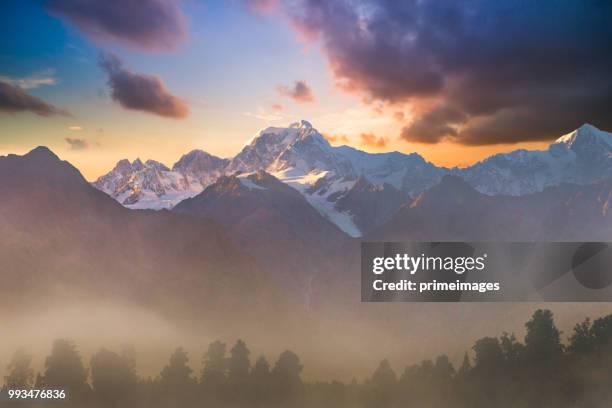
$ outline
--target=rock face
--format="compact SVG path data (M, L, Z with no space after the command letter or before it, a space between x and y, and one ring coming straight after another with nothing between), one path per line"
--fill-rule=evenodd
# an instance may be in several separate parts
M477 191L487 195L520 196L541 191L548 187L566 183L584 185L612 178L612 135L587 124L555 141L545 151L516 150L510 153L495 155L470 167L449 169L437 167L415 153L407 154L396 152L372 154L347 146L333 147L308 121L300 121L286 128L272 127L261 130L233 159L221 159L197 149L182 157L170 170L161 163L121 160L113 170L95 182L95 186L130 208L171 208L184 199L195 196L222 176L240 173L254 173L263 170L300 192L311 206L348 235L358 237L384 224L403 203L439 183L444 175L451 174L460 177Z
M144 164L140 159L130 162L124 159L118 162L113 170L96 180L92 185L105 192L127 207L135 209L155 209L170 208L186 198L196 195L220 176L229 161L210 155L202 150L194 150L185 155L175 164L171 170L163 164L149 159Z

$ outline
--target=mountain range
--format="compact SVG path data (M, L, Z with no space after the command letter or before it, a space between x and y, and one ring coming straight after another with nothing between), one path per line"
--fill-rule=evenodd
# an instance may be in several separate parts
M610 241L612 234L612 177L587 184L561 182L524 195L485 194L460 177L447 170L432 186L408 192L390 183L376 183L378 173L340 176L339 172L356 171L351 162L327 157L327 165L337 167L312 181L305 181L314 171L306 161L296 162L303 167L289 166L304 145L329 146L303 125L286 129L287 144L295 143L298 138L306 139L280 160L278 156L263 170L248 173L238 168L222 175L197 194L174 205L171 210L133 210L122 205L87 182L76 168L42 146L22 156L10 155L0 158L0 251L1 305L7 310L46 308L50 303L81 299L122 302L191 323L237 328L272 326L281 319L294 325L318 324L308 316L357 316L365 310L357 308L359 296L360 241ZM356 226L366 231L360 239L352 238L319 207L316 200L327 200L339 214L350 214ZM571 138L559 140L551 150L567 148L565 155L581 157L570 149L583 143L583 127ZM373 157L392 166L400 154L392 153ZM420 164L425 172L437 169L414 156L403 161ZM192 160L185 160L194 175L201 168ZM334 151L363 155L349 148L330 148ZM335 184L346 183L346 189L326 190ZM290 173L298 176L299 182L282 176Z
M166 211L134 211L123 207L107 195L92 187L74 166L60 159L46 147L38 147L24 156L10 155L0 158L0 237L0 277L2 281L0 292L3 307L40 307L39 302L47 306L56 300L101 298L130 303L176 315L207 319L215 308L251 310L259 310L259 296L270 296L268 279L265 272L254 260L232 242L221 225L210 219L203 219ZM247 290L252 296L245 297Z
M324 217L350 236L359 237L384 225L403 204L439 182L446 174L460 177L477 191L487 195L520 196L542 191L547 187L563 183L588 184L612 178L612 135L587 124L568 134L559 138L545 150L518 150L508 153L497 154L466 168L447 168L434 166L416 153L404 154L399 152L369 153L347 146L333 146L306 120L284 127L270 127L260 131L233 159L222 159L200 150L194 150L183 156L171 169L156 161L122 160L111 171L94 182L94 186L110 195L126 207L137 209L148 208L154 209L171 208L187 198L197 195L224 175L247 174L264 171L301 193L308 203Z
M381 227L371 232L364 239L371 241L458 241L473 242L477 241L538 242L565 241L609 241L612 237L612 179L586 185L563 183L556 186L546 187L544 191L517 196L501 195L487 195L479 192L458 176L446 175L437 185L425 191L412 200L406 203Z
M132 209L91 185L75 167L41 146L22 156L0 156L0 310L20 321L32 321L36 328L65 324L67 311L78 314L85 331L97 325L110 335L145 332L146 343L175 332L184 337L196 332L198 343L211 334L223 338L246 336L266 345L274 338L288 339L302 350L312 350L309 358L331 359L342 351L366 356L380 341L402 351L410 341L438 334L460 338L475 336L473 321L504 321L533 308L532 304L455 306L416 304L410 306L360 303L360 244L364 241L610 241L612 237L612 179L609 175L607 133L585 126L552 144L548 151L515 153L497 156L471 167L472 178L465 177L465 169L438 169L418 156L393 153L374 155L346 147L332 147L306 123L283 129L277 128L258 134L238 160L225 161L202 153L187 154L172 169L151 161L122 162L107 181L120 185L125 175L136 174L139 180L122 192L137 204L176 194L186 195L169 209ZM524 194L483 192L475 180L496 181L513 179L506 169L516 155L531 171L514 175ZM342 217L348 218L361 237L351 238ZM563 313L584 313L585 307L568 304ZM109 325L106 308L126 324ZM144 331L142 319L154 318L154 330ZM52 319L42 313L51 310L58 314ZM363 345L355 348L354 338L359 338ZM538 160L550 167L533 166ZM318 340L325 334L325 346Z
M348 238L341 230L315 210L299 192L261 169L257 173L222 176L199 195L182 201L171 210L176 213L185 214L199 218L213 220L223 226L227 234L240 249L257 260L264 270L284 288L289 288L293 294L299 294L305 302L309 303L316 287L315 280L334 272L330 262Z
M311 203L326 186L327 174L300 190L281 178L286 169L276 160L264 171L246 172L240 168L224 173L198 193L166 210L132 210L92 186L71 163L63 161L47 148L41 146L22 156L12 155L0 157L0 307L8 324L8 341L38 340L40 327L63 336L70 318L97 341L102 334L122 342L132 332L140 337L130 340L140 350L155 346L167 351L168 341L201 347L204 339L247 337L272 354L278 337L290 343L311 362L318 358L326 368L340 352L364 355L383 342L388 350L401 354L416 347L419 353L436 351L436 345L418 339L450 335L460 339L480 336L474 321L508 321L533 309L533 304L448 305L414 304L407 308L396 304L360 303L360 242L365 241L447 241L451 240L532 241L610 241L612 234L612 178L584 184L562 182L524 195L487 195L448 170L431 186L410 194L389 183L375 184L376 177L363 174L344 182L351 186L333 199L338 212L349 211L360 231L366 231L361 238L352 238ZM587 305L565 304L562 315L585 314ZM195 174L198 169L208 174L193 156L183 162ZM581 129L573 140L558 141L569 150L586 134ZM9 319L31 323L37 331L30 331ZM299 125L287 133L301 132ZM602 155L597 148L591 154Z

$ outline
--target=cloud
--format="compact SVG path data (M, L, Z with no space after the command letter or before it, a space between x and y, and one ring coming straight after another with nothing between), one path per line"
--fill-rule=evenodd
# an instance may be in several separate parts
M276 112L279 112L283 110L284 108L282 104L277 103L273 103L271 106L271 109Z
M171 94L159 77L135 73L125 68L117 56L110 54L100 54L99 66L107 73L112 99L120 103L122 107L126 109L142 111L169 118L180 119L187 117L189 113L187 105L183 100Z
M44 101L41 98L27 94L24 90L18 86L6 82L0 81L0 111L11 113L27 112L31 112L40 116L47 117L56 115L71 116L68 112Z
M56 85L57 81L53 75L52 71L48 70L43 73L31 76L32 77L14 78L4 76L0 76L0 81L7 83L11 85L16 86L24 90L34 89L41 86L45 86Z
M306 82L302 80L299 80L294 82L295 83L291 86L280 85L277 89L280 95L288 97L299 103L306 103L314 101L314 97L313 93L311 89Z
M248 9L262 13L269 13L275 10L280 5L280 0L244 0L244 4L245 3Z
M467 120L467 116L461 111L448 107L438 106L419 117L408 126L403 129L400 137L410 142L431 143L437 143L449 136L456 137L459 133L457 127L462 124Z
M320 41L334 76L342 88L360 94L364 99L409 108L414 119L401 133L405 140L433 143L445 140L466 144L488 144L551 139L586 122L605 128L612 128L612 115L608 112L612 102L612 25L608 22L612 11L612 3L603 1L572 2L503 0L492 2L473 0L462 2L427 0L392 1L388 0L293 0L284 3L284 8L301 37Z
M133 0L111 1L89 0L45 0L45 6L49 12L72 23L94 40L103 42L116 41L135 48L151 51L161 51L175 49L186 37L186 27L185 18L179 7L179 0Z
M72 126L68 126L68 130L73 131L81 131L84 129L81 126L77 125L70 125Z
M360 143L365 146L377 148L383 148L387 146L388 140L383 137L378 137L372 133L362 133L360 136Z
M264 108L260 106L256 113L250 112L243 112L244 116L251 117L262 120L267 121L276 121L284 119L284 116L279 113L279 110L273 110L273 112L267 112Z
M80 151L89 149L90 145L89 142L84 139L74 138L69 138L69 137L64 139L67 143L69 145L69 149L72 150L76 151Z
M339 143L337 144L343 143L348 144L349 140L347 136L343 134L338 134L334 135L328 134L323 134L323 136L329 143L334 144Z

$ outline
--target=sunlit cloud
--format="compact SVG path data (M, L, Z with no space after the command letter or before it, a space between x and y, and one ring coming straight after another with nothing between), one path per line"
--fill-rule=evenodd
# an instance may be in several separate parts
M378 148L382 148L387 147L388 139L383 137L378 137L372 133L362 133L360 136L360 144L364 146Z
M279 114L280 110L274 110L270 112L266 110L262 107L258 107L258 109L256 113L250 112L244 112L243 115L247 117L250 117L265 121L278 121L289 118L292 115L284 115L280 113Z
M81 131L84 129L81 126L77 125L71 125L73 126L68 126L68 130L73 131Z
M0 75L0 81L11 85L16 86L24 90L28 90L37 88L41 86L51 86L57 84L57 80L54 76L52 70L48 70L41 73L27 77L16 78Z
M347 136L343 134L323 134L323 137L331 144L348 144L349 140Z
M280 4L280 0L243 0L249 9L257 12L264 13L269 13L275 10Z
M41 98L26 93L24 89L19 86L6 82L0 81L0 112L13 113L26 112L30 112L43 117L48 117L57 115L70 116L68 112L42 100Z
M312 118L312 122L320 129L329 134L342 134L356 137L365 132L372 132L378 134L388 134L391 132L397 132L398 126L396 121L389 115L386 112L381 114L373 110L368 105L361 105L335 112L331 112L319 115Z
M80 138L69 138L69 137L64 139L69 146L69 149L75 151L79 151L86 150L90 148L90 144L87 140Z
M161 79L156 76L135 73L125 68L121 60L113 54L100 54L100 66L108 76L108 84L111 89L111 97L125 109L142 111L165 117L176 119L186 118L189 114L189 109L186 103L180 98L171 94Z
M484 145L546 140L573 129L587 121L603 128L612 128L611 103L612 55L609 51L610 23L602 16L610 13L607 2L519 2L515 5L511 2L472 2L468 8L462 2L358 0L291 0L282 4L301 40L319 43L338 87L372 103L382 101L413 112L400 135L408 142L435 143L447 141L467 145ZM549 14L556 18L541 19Z
M302 80L294 81L294 84L290 86L283 85L279 85L277 89L280 95L283 96L288 97L299 103L307 103L315 101L314 95L310 87L306 82Z

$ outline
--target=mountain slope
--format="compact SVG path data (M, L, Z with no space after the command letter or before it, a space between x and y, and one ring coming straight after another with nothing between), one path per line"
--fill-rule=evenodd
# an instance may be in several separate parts
M490 196L479 192L457 176L445 176L439 184L426 191L404 206L382 227L370 234L364 239L390 241L590 241L596 240L609 241L612 237L612 215L609 210L612 199L612 181L609 180L589 185L564 184L548 188L541 192L520 196Z
M391 214L388 206L379 207L368 204L368 210L350 206L358 195L364 193L362 184L356 184L359 178L371 186L368 195L379 190L393 196L393 206L397 206L397 196L409 197L436 183L446 171L427 162L417 154L406 155L398 152L375 154L363 152L346 146L332 147L323 136L306 121L300 121L286 128L272 127L262 130L231 160L217 158L202 151L194 151L182 157L170 170L161 164L151 161L130 163L126 160L120 161L114 169L94 182L95 187L104 191L129 208L170 208L186 198L194 196L221 176L242 172L251 173L264 170L299 191L318 212L349 235L357 237L370 228L378 225Z
M82 297L89 299L115 299L140 305L171 316L194 317L203 307L224 305L245 310L256 309L259 295L267 292L265 278L252 260L230 242L220 226L210 221L164 211L134 211L124 208L105 194L92 187L73 166L61 160L46 148L38 148L23 156L0 157L0 188L3 198L0 202L0 267L3 285L0 291L5 307L8 303L34 305L37 299L62 301ZM246 300L239 296L247 290L254 295Z
M348 239L346 235L312 208L300 193L267 173L260 171L256 173L223 176L197 196L183 201L173 208L174 212L211 219L224 226L230 236L239 247L260 261L265 270L269 272L274 280L282 282L284 286L292 289L292 293L304 293L304 288L308 288L323 270L328 255L339 248Z
M149 208L153 209L170 208L184 199L196 195L220 176L229 161L211 155L201 150L194 150L181 157L171 170L161 163L148 159L144 164L139 158L131 163L125 159L118 162L113 170L97 179L93 184L97 188L105 192L127 207L137 209Z
M520 196L542 191L547 187L568 183L584 185L612 178L612 135L587 124L551 144L547 150L539 151L518 150L508 153L495 155L470 167L449 169L435 166L415 153L407 154L396 152L372 154L347 146L333 147L308 121L301 121L286 127L271 127L260 131L233 159L221 159L201 151L194 151L184 156L171 169L152 161L119 162L115 169L94 183L96 187L106 192L125 205L132 208L171 208L183 199L194 196L221 176L242 172L250 173L264 170L300 192L312 207L350 236L359 237L383 225L404 201L413 198L434 185L446 174L459 176L478 191L488 195Z
M288 128L268 128L259 133L232 161L230 168L253 171L263 169L302 193L311 205L345 232L353 237L362 236L362 229L371 225L370 221L362 218L365 214L363 210L347 206L352 199L340 200L352 191L354 197L362 187L356 183L360 178L373 186L388 190L393 189L396 196L402 193L407 196L415 194L436 183L444 172L424 160L417 154L406 155L398 152L378 154L365 153L346 146L332 147L323 136L306 120L292 125ZM384 208L371 207L367 214L375 219L384 218L388 213L388 208Z

